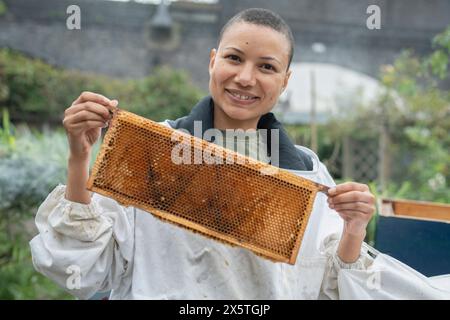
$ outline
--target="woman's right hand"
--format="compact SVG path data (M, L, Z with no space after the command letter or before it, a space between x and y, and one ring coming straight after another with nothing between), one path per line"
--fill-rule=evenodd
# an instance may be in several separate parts
M70 107L65 110L63 124L68 138L70 151L70 158L81 161L85 161L89 159L92 147L101 135L101 129L107 127L111 118L111 113L118 105L118 100L111 100L99 94L88 92L83 92L72 104Z

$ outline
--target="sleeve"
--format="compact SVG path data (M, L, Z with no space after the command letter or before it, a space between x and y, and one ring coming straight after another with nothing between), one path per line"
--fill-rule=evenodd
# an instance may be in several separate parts
M444 275L438 279L428 278L415 270L392 257L381 253L364 242L358 260L350 264L343 263L338 256L337 251L342 231L342 220L335 211L328 208L325 201L318 201L318 211L322 213L321 221L316 232L318 238L320 254L325 256L326 264L319 296L320 299L339 299L343 300L352 299L450 299L450 275ZM331 186L335 184L324 165L320 162L319 171L320 182ZM339 219L340 223L334 220Z
M70 293L81 299L87 299L98 291L105 291L117 288L121 283L124 276L131 267L133 255L134 239L134 213L132 208L125 208L113 200L94 193L90 204L86 205L70 201L65 198L65 185L58 185L48 196L38 209L35 222L39 233L30 242L33 264L36 270L53 280Z
M342 270L354 270L362 272L367 269L373 263L373 259L369 254L367 246L364 242L363 244L360 255L356 262L348 264L343 262L338 256L337 251L340 239L340 234L335 233L326 237L323 241L321 247L321 252L326 256L327 260L322 284L321 293L322 298L326 298L334 300L337 300L342 298L339 285L339 276Z
M323 243L323 252L328 257L321 289L321 298L330 299L350 300L397 299L413 299L417 300L432 299L450 299L450 289L449 285L442 285L443 281L439 282L433 281L433 278L428 278L415 270L392 257L381 253L367 244L363 243L359 259L355 262L350 264L343 263L339 258L337 254L337 249L339 241L339 236L335 234L326 238Z

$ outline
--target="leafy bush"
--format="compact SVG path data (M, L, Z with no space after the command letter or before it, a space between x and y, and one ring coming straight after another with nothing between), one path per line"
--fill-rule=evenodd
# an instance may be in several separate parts
M62 130L42 133L30 130L26 125L16 129L10 122L10 117L19 120L31 119L38 122L60 121L63 112L82 91L96 92L119 100L119 107L158 121L177 118L186 115L203 94L190 83L186 74L166 68L159 68L151 75L141 80L121 80L73 71L61 70L50 66L39 60L30 59L11 50L0 50L0 103L2 107L0 134L0 220L0 299L67 298L72 298L46 278L36 272L33 267L28 242L36 232L33 226L33 219L38 206L58 183L65 183L66 177L68 146L65 134ZM93 153L98 152L100 141L94 147Z
M3 127L0 133L0 199L0 253L0 299L35 299L72 298L49 279L37 273L32 265L30 249L28 243L36 232L33 221L37 207L57 184L65 181L65 164L67 152L67 145L64 133L60 131L49 133L33 133L25 127L21 128L14 128L7 120L7 112L4 116Z
M381 79L388 90L381 100L377 118L381 117L391 138L392 144L391 148L394 155L394 160L397 165L392 177L397 189L401 189L412 199L442 202L450 202L450 137L448 133L450 129L450 91L440 89L439 81L448 77L448 68L450 53L450 25L446 30L434 38L433 43L435 50L428 56L420 58L408 50L391 66L387 66L382 70ZM401 98L401 103L394 97L393 92L397 93Z
M441 89L440 81L447 78L450 53L450 26L444 32L436 36L433 42L435 50L428 56L420 57L408 50L404 51L392 65L384 66L381 71L380 80L385 89L374 104L354 107L350 110L344 110L338 120L327 128L330 136L334 137L336 141L345 137L350 137L355 140L369 141L373 139L378 140L382 133L387 136L387 155L391 160L389 179L380 191L383 196L428 201L450 203L450 134L450 91Z
M0 0L0 16L1 16L7 13L7 8L5 3L3 2L5 1Z
M32 116L35 120L46 121L50 119L59 120L65 108L83 91L94 91L119 100L120 107L157 121L169 118L173 119L186 115L202 95L200 91L190 84L186 75L166 68L157 69L154 74L144 79L123 81L71 71L58 70L38 60L31 60L22 55L3 49L0 53L0 105L4 106L2 113L2 125L0 129L0 214L0 293L0 299L67 298L72 298L46 278L36 272L32 266L30 249L28 243L36 232L32 226L37 207L57 184L65 182L68 150L67 140L63 130L42 133L30 130L27 126L15 128L10 121L10 117L21 119L22 115ZM100 141L94 146L92 163L100 145Z
M27 232L24 231L25 227L23 221L19 221L15 231L11 231L10 224L8 227L8 221L2 218L0 222L0 299L73 299L73 297L65 292L49 279L36 272L32 264Z
M379 81L385 86L385 91L381 93L374 105L364 105L357 98L357 94L345 96L346 100L339 114L328 126L318 126L319 150L319 158L325 163L335 178L341 178L340 169L327 164L328 160L337 158L339 145L345 136L356 140L369 141L379 139L381 129L385 129L390 139L389 150L392 161L392 171L390 179L383 187L378 181L369 182L370 190L378 198L410 199L437 202L450 203L450 117L450 91L440 89L440 81L448 77L450 59L450 26L445 31L435 37L433 44L435 49L429 56L419 57L407 50L393 64L382 68ZM307 144L310 140L309 126L288 126L287 129L298 144ZM367 235L365 241L374 246L378 218L378 209L367 227ZM337 179L337 183L345 182Z
M158 68L147 77L136 80L123 80L81 72L58 69L47 64L37 59L32 59L9 49L1 49L0 54L0 106L8 108L13 119L24 120L31 119L37 121L60 121L64 110L84 91L96 92L119 100L119 107L136 113L156 121L161 121L169 118L174 119L186 115L191 108L201 97L203 93L191 84L186 73L165 67Z

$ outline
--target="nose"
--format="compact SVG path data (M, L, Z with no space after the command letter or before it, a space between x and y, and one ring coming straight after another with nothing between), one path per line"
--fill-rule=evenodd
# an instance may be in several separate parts
M248 63L244 63L246 64L242 64L242 66L237 73L235 79L235 81L244 87L253 86L256 84L256 77L254 73L254 69L252 64Z

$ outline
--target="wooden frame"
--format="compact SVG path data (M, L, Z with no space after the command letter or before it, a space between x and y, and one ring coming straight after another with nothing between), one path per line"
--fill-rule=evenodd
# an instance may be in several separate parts
M263 257L274 261L295 264L301 243L317 192L327 192L327 187L289 172L249 158L196 137L186 134L123 110L118 110L115 114L107 132L93 168L87 185L87 189L114 199L122 205L136 207L148 212L158 218L230 245L246 248ZM196 164L178 165L171 158L174 142L174 133L188 143L192 154L213 150L213 154L224 159L235 159L233 165ZM274 174L262 174L262 172L271 172Z
M412 218L435 221L445 222L450 223L450 204L428 202L424 201L419 201L399 199L381 199L381 216L392 216L408 218Z

